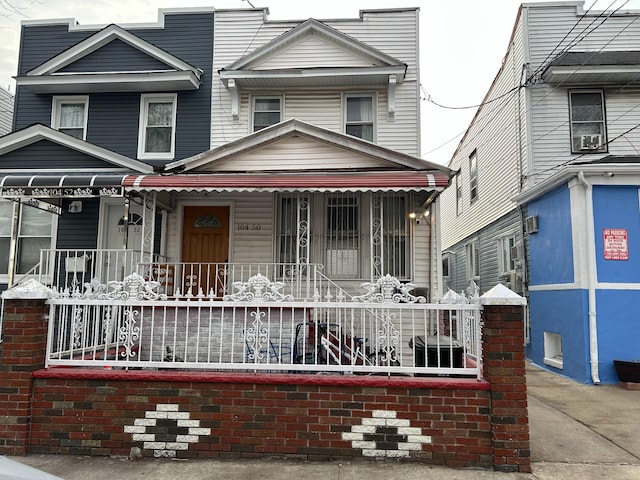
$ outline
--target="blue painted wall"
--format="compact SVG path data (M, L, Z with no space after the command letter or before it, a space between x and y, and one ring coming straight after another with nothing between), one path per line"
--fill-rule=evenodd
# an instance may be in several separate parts
M591 383L589 347L588 289L574 290L530 291L531 343L527 349L527 355L535 363L581 382ZM640 211L637 185L623 186L593 186L593 201L597 278L599 283L619 283L640 284ZM565 185L529 203L529 215L539 215L539 233L529 235L531 286L573 282L573 258L569 190ZM610 289L597 289L596 296L598 351L598 369L601 383L609 384L619 382L613 363L614 359L640 360L640 318L637 314L640 309L640 290L632 288ZM603 230L607 228L627 229L629 260L604 260ZM562 338L563 370L544 365L544 331L560 334Z
M585 320L588 316L588 290L574 290L538 291L530 291L529 304L531 319L531 341L527 349L527 357L536 364L551 371L567 376L583 383L590 383L588 324ZM544 364L544 331L562 335L563 366L561 370Z
M597 276L599 282L640 284L640 214L638 194L638 186L594 186L593 194ZM613 359L630 360L640 359L640 318L637 313L640 309L640 290L627 289L611 290L597 290L596 302L597 310L600 377L602 383L616 383L618 379L613 366ZM605 260L603 234L605 228L627 229L628 247L628 260Z
M593 186L593 195L595 239L597 273L599 282L616 283L640 283L640 218L638 190L638 186ZM627 229L629 252L629 260L604 260L603 230L607 228Z
M530 261L529 271L530 277L530 285L537 285L571 283L574 281L573 248L572 242L570 197L568 187L565 185L528 204L528 215L537 215L539 220L539 231L528 236L529 243Z
M604 383L615 383L619 381L613 365L613 360L640 360L640 315L640 290L599 290L596 295L598 331L600 381Z

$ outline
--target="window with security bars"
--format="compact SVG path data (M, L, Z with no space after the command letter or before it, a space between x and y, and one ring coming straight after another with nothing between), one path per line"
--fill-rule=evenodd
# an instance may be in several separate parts
M279 200L278 254L278 262L284 264L302 264L309 263L309 243L308 239L309 213L309 199L305 196L282 196Z
M410 242L410 235L409 222L406 213L408 209L406 195L385 195L374 197L372 228L373 261L374 277L384 276L388 274L400 279L408 278L409 274L408 261L408 246Z
M340 195L328 197L326 207L325 238L325 267L328 275L333 278L346 279L360 278L360 267L359 263L360 255L360 197L355 195Z

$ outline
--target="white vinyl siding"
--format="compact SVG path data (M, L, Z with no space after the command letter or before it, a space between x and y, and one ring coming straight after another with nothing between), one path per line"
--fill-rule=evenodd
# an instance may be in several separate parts
M4 135L10 132L12 127L13 114L14 106L14 98L12 94L8 91L1 87L0 88L0 136Z
M418 111L419 101L417 78L417 10L399 11L364 12L362 18L323 22L328 25L407 64L407 71L403 81L397 85L395 96L396 109L393 121L389 120L387 110L387 85L366 86L367 91L375 92L377 98L376 141L379 145L411 155L420 155ZM269 21L265 24L262 10L221 10L216 12L214 30L216 49L214 72L226 67L238 59L272 40L296 26L299 22ZM342 94L362 90L362 86L333 85L329 81L326 86L286 88L283 108L284 114L282 120L294 118L340 133L344 131L341 101ZM241 88L241 94L238 119L231 118L231 93L222 83L214 79L212 97L212 131L211 146L216 147L250 134L252 124L249 97L254 94L269 94L263 89ZM259 69L278 65L284 68L297 68L308 64L312 58L314 66L345 66L345 55L353 54L336 48L323 49L316 55L320 39L307 38L304 42L284 51L274 53Z
M369 157L345 151L342 153L329 145L301 137L292 137L275 142L261 149L243 154L212 166L210 171L264 171L275 170L280 171L284 169L291 170L324 170L331 167L340 169L349 168L385 167L389 164L378 160L374 161Z
M515 205L511 200L519 189L521 171L525 175L528 155L524 128L519 131L519 126L526 117L526 92L522 89L509 93L519 81L524 58L521 41L522 25L515 29L513 46L504 59L503 67L486 99L502 98L498 101L487 103L479 108L475 117L476 121L470 125L448 167L459 172L458 177L462 190L462 198L457 200L457 192L455 187L447 188L441 196L441 247L445 250L469 237L485 226L493 222L515 209ZM472 208L467 207L472 204L469 159L475 149L477 153L479 180L478 186L481 190ZM519 142L519 135L523 136L524 141Z

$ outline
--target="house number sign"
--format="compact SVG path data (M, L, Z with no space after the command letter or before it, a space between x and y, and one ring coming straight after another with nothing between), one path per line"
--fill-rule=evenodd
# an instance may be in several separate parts
M236 224L236 229L240 231L250 231L248 230L256 231L261 230L261 225L259 224Z

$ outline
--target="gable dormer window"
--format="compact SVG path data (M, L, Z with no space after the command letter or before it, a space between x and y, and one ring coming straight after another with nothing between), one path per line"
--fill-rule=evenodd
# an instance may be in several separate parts
M282 102L281 97L254 97L252 102L253 112L253 130L254 132L278 123L282 121Z
M147 159L174 159L177 94L151 94L141 96L141 103L138 148L138 158Z
M51 127L78 139L85 140L86 136L89 100L87 96L78 96L66 97L54 97L52 104L52 116Z
M374 138L375 125L374 120L375 116L374 107L374 96L371 94L347 94L345 97L345 133L349 135L373 142Z

